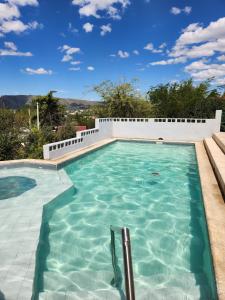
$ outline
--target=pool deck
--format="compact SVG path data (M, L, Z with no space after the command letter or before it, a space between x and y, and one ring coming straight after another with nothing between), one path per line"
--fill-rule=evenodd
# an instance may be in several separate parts
M59 171L31 168L26 167L24 168L12 168L9 175L9 169L0 169L0 179L9 176L25 176L34 179L37 185L33 188L16 197L9 198L6 200L0 200L0 300L26 300L31 299L35 269L36 250L38 243L40 230L42 219L42 211L44 205L66 190L73 186L63 169Z
M61 167L65 164L88 152L93 151L117 140L118 139L107 139L78 151L68 154L59 159L49 161L39 160L25 160L0 162L0 177L11 176L26 176L36 180L37 186L19 196L5 200L0 200L0 300L26 300L31 299L35 266L35 255L39 237L42 215L43 206L55 198L60 194L73 186L69 178ZM225 257L224 253L225 249L225 204L205 149L203 142L192 142L195 144L200 176L205 209L215 272L219 300L225 300ZM139 141L148 141L140 139Z
M200 177L202 190L208 229L210 241L213 260L218 296L219 300L225 300L225 254L225 204L215 176L207 155L205 148L202 142L195 143Z

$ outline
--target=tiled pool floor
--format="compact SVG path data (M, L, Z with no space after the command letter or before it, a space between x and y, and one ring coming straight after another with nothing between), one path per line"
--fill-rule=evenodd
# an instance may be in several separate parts
M0 179L13 176L18 176L27 177L34 180L36 184L29 189L18 196L5 199L0 198L0 287L0 299L9 300L24 300L31 299L33 282L35 267L35 254L39 237L41 222L43 205L44 205L72 186L72 184L63 170L58 171L43 169L25 167L21 168L0 169ZM1 195L4 192L0 190Z

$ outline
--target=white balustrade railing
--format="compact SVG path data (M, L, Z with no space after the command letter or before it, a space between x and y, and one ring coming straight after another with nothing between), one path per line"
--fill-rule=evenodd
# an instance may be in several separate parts
M212 134L220 131L222 111L216 111L216 115L215 119L187 118L104 118L95 120L95 128L89 130L79 131L76 133L76 137L66 140L49 144L43 146L44 159L55 159L74 151L78 150L91 145L101 140L108 138L119 138L154 139L160 139L172 141L195 141L202 140L207 137L212 136Z

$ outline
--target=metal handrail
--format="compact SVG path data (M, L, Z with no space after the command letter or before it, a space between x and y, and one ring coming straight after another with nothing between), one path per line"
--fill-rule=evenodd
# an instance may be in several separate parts
M133 273L132 261L131 248L130 236L129 229L125 227L122 228L118 227L110 226L111 238L112 259L112 263L114 271L115 283L117 283L118 276L116 270L116 262L115 237L115 233L120 233L122 237L123 251L124 268L125 282L126 296L127 300L135 300L135 291Z

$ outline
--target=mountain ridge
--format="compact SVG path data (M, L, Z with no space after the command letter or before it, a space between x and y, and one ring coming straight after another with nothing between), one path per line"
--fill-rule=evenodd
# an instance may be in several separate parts
M17 109L23 108L24 106L29 104L35 96L36 97L38 96L36 95L3 95L1 96L0 97L0 108ZM65 105L70 110L81 110L88 109L90 106L95 105L99 103L99 101L86 100L69 98L59 98L61 103Z

